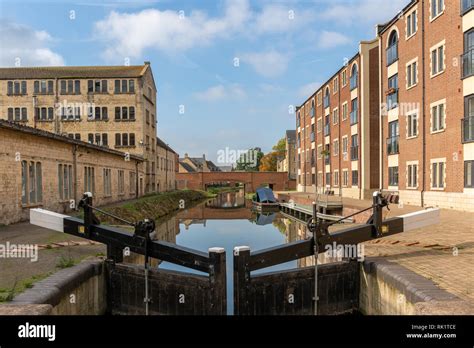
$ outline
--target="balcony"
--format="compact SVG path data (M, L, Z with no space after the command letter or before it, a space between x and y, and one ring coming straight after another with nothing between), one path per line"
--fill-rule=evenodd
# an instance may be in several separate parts
M324 108L330 107L329 106L330 101L329 99L329 95L327 95L323 98L323 102Z
M350 77L350 89L351 91L358 87L358 74L355 74Z
M356 147L352 147L350 148L351 156L351 161L355 161L358 160L358 152L359 148L357 145Z
M474 142L474 116L469 116L471 117L466 117L460 121L462 121L462 142L465 143L470 142Z
M310 140L311 142L315 142L315 134L313 131L310 135Z
M330 165L330 155L325 155L324 161L325 163L325 165Z
M474 49L472 49L465 53L461 56L462 68L462 78L465 78L474 75Z
M387 139L387 151L388 155L394 155L399 153L399 136L393 136L388 138Z
M398 44L393 44L393 45L389 47L386 49L387 61L387 66L389 66L398 60Z
M461 15L463 15L470 11L470 10L474 9L474 0L461 0Z
M350 117L350 124L353 125L358 123L358 113L357 109L352 111L351 110Z
M329 136L330 134L330 124L326 124L324 127L324 136Z
M391 93L387 95L387 110L390 110L395 108L398 107L398 89L394 89Z

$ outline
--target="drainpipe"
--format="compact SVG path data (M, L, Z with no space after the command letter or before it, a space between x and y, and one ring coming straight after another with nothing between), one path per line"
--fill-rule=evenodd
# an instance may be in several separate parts
M379 142L380 146L379 155L379 189L383 189L384 183L384 149L386 145L383 139L383 127L384 123L383 119L384 115L381 113L383 102L384 102L382 98L383 94L383 90L384 86L383 87L382 72L382 59L383 49L381 35L377 32L379 43L379 49L378 47L379 55L378 59L379 63ZM386 116L388 122L388 114L384 116Z
M422 43L422 107L421 113L422 115L422 176L422 180L421 203L421 207L424 207L424 195L426 187L426 132L426 126L425 103L426 99L425 74L425 21L425 0L422 0L422 21L421 19L422 27L422 31L421 35Z
M342 172L342 162L341 153L342 155L341 146L342 146L341 127L342 118L341 116L342 112L341 107L341 86L342 82L341 77L338 77L338 129L339 133L338 138L338 147L339 145L338 152L339 171L338 173L339 195L341 198L342 196L342 176L341 178ZM347 73L348 71L346 66L346 68L346 83L347 81Z
M135 185L136 187L135 198L139 199L139 177L138 164L138 160L136 160L135 163L135 170L136 176Z
M74 201L76 204L77 200L77 192L78 188L77 181L77 149L78 147L75 143L72 148L73 160L73 173L74 177L73 181L74 193Z

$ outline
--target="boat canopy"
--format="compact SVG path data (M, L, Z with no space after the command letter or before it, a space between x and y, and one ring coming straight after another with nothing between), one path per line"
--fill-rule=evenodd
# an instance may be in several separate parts
M275 198L272 190L268 188L260 188L256 190L256 202L265 203L275 203L277 202L276 198Z

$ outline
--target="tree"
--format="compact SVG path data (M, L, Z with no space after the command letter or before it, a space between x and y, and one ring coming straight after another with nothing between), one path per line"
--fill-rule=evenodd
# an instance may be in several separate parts
M274 151L267 154L262 157L259 168L259 171L277 171L277 164L279 156L280 156L278 152Z
M241 171L258 171L260 164L261 160L264 155L261 148L258 147L250 149L245 153L240 155L239 159L237 161L236 166L236 170Z
M272 148L274 151L281 152L286 152L286 140L287 139L283 138L278 141L278 143Z

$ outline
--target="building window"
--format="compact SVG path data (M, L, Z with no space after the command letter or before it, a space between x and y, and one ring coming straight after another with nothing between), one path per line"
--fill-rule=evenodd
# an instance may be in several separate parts
M431 185L432 189L444 189L445 185L445 160L432 160L431 166Z
M27 85L26 81L8 81L7 84L7 95L26 95L27 93Z
M81 107L68 106L64 107L64 106L60 108L61 120L66 121L66 120L71 121L75 121L80 120L81 116Z
M54 93L53 88L53 81L40 80L42 81L36 80L38 81L34 81L34 94L52 94Z
M350 84L350 89L351 91L356 88L358 87L358 68L357 64L353 64L351 71Z
M436 132L441 131L445 129L445 117L446 119L445 110L445 102L443 102L436 105L432 104L431 111L431 132Z
M343 154L347 154L348 152L348 138L349 137L345 136L342 139L342 150Z
M108 169L104 168L103 171L103 186L104 196L107 197L111 196L112 195L111 184L112 180L111 179L111 169Z
M342 185L345 187L349 186L348 185L348 170L343 170Z
M134 80L115 80L114 83L114 91L116 94L123 93L134 93L135 91L135 85Z
M342 103L342 121L345 121L347 119L348 115L348 104L346 101L343 105Z
M412 164L414 163L410 164L407 164L407 188L416 189L418 186L418 164Z
M60 164L58 166L58 185L59 197L61 201L69 200L69 199L73 198L73 184L72 165Z
M131 171L130 170L129 177L129 184L130 190L129 188L130 194L135 194L136 192L136 173Z
M329 87L326 87L325 92L323 103L324 108L325 108L329 107L330 103L330 91Z
M474 161L472 160L470 161L465 161L464 164L464 187L467 188L474 188Z
M358 123L358 99L356 98L351 101L351 107L350 120L350 124L353 125Z
M84 190L85 192L89 192L93 194L95 193L95 171L94 167L90 167L86 166L84 168Z
M61 80L60 83L60 93L61 95L70 94L80 94L80 80Z
M317 105L320 106L322 102L322 93L320 90L317 94Z
M414 35L416 33L417 29L417 11L415 10L407 16L406 21L406 37L407 39Z
M463 142L469 142L474 141L474 94L469 96L465 97L464 112L464 117L462 120L462 129L463 139L462 137Z
M398 34L396 30L394 30L390 33L388 45L386 52L387 66L388 66L394 63L394 62L398 60Z
M38 121L49 121L53 120L54 116L54 109L51 107L38 107L36 108L35 109L35 119Z
M66 135L68 136L68 138L76 140L80 140L79 141L81 140L81 135L78 133L70 133Z
M470 29L470 30L464 33L464 46L463 55L461 56L462 68L462 78L465 78L474 74L474 29ZM474 4L474 0L473 0L473 4Z
M398 166L394 166L396 167L389 167L389 186L398 186L399 182L399 173Z
M103 134L98 133L92 134L94 133L89 133L88 136L88 142L91 144L93 144L101 146L108 146L108 134L106 133L101 133Z
M358 176L358 171L356 170L352 170L352 186L358 186L359 181Z
M118 170L118 193L119 195L123 195L125 192L125 184L124 171L122 170Z
M322 130L322 120L320 117L317 121L317 131L319 134Z
M317 158L320 159L322 158L322 145L318 145L317 150Z
M311 104L310 115L312 119L315 115L315 104L314 99L312 99Z
M417 61L414 61L406 65L406 85L407 89L414 87L417 83L418 82L417 77L418 79Z
M445 70L445 59L444 55L445 53L445 48L444 43L433 49L431 51L431 77L435 77L441 73Z
M37 204L42 202L42 168L41 162L27 161L22 161L21 171L22 183L22 204L25 205L33 204Z
M330 115L326 115L328 116L325 116L324 133L325 137L326 136L330 135Z
M358 160L358 152L359 148L358 143L358 136L357 134L351 136L351 160L354 161Z
M337 139L335 140L334 140L333 144L333 148L334 156L338 156L339 154L339 140Z
M337 76L333 81L333 94L336 94L338 92L339 86L339 79Z
M345 87L347 84L347 69L344 69L342 72L341 76L342 82L342 87Z
M131 121L135 120L135 107L131 106L132 107L121 107L117 106L116 108L115 106L115 120L118 121Z
M430 12L431 16L431 20L435 20L434 19L442 14L444 10L444 0L430 0L431 2Z
M336 107L333 111L333 123L334 125L338 124L339 120L339 109L337 108Z
M331 186L331 173L329 172L327 173L325 173L325 183L327 186Z
M134 147L135 145L135 134L133 133L116 133L115 136L115 147Z
M412 138L417 136L418 134L418 114L416 111L415 113L409 114L407 116L407 138Z
M390 110L395 108L398 107L398 87L399 89L398 80L398 74L396 74L391 77L388 80L387 102L387 110Z
M399 152L399 123L398 121L394 121L389 123L388 130L387 147L387 151L388 155L392 155L400 153Z
M335 187L339 186L339 171L336 170L334 173L334 185Z
M16 107L14 108L8 108L8 120L12 122L14 121L17 122L25 122L28 120L27 113L27 108L25 107Z

